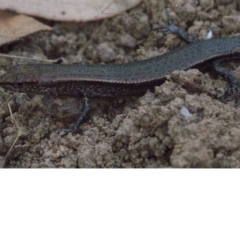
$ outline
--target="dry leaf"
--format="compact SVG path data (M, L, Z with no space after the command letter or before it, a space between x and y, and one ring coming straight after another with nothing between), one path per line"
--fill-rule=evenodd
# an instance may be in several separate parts
M1 45L20 39L20 38L38 31L43 30L51 30L51 27L48 26L41 23L30 17L25 16L11 13L3 12L0 11L0 45Z
M105 1L97 0L17 0L13 1L9 0L0 0L0 9L5 10L12 10L17 12L40 17L50 19L61 21L85 21L96 20L106 18L120 13L135 6L141 2L141 0L103 0Z

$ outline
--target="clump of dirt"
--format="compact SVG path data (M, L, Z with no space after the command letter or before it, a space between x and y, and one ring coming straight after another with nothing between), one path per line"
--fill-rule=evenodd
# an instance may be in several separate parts
M240 161L240 110L231 103L224 103L224 92L227 85L221 78L213 73L194 69L186 71L177 71L172 73L162 85L156 86L154 92L147 91L141 98L132 96L120 99L91 99L92 110L88 119L80 128L78 134L62 137L58 130L67 127L73 122L81 107L82 99L73 97L59 98L49 96L41 97L27 94L6 92L1 89L0 100L1 104L0 113L1 132L0 137L0 161L4 162L4 157L10 149L8 167L29 168L60 167L64 168L149 167L239 167ZM176 36L157 33L151 30L155 26L166 26L166 17L163 1L150 0L127 12L113 18L84 24L74 23L53 23L54 33L37 33L17 43L5 47L1 50L12 54L31 57L40 57L44 59L63 57L67 63L73 63L86 61L92 63L120 63L143 59L159 55L186 44ZM230 1L218 1L217 5L209 1L199 1L198 5L193 0L176 0L167 2L172 20L193 35L205 40L210 29L215 37L222 37L234 35L239 30L237 24L230 23L239 19L236 2ZM17 59L11 61L1 58L0 65L2 73L9 70L11 65L27 62ZM234 62L227 66L234 69L235 74L239 76L239 69ZM9 116L8 103L10 103L13 115ZM18 140L12 149L11 145L18 136Z

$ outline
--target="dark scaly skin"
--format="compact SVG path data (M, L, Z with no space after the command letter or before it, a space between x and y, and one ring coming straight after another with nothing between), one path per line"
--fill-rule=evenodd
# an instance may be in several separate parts
M230 86L228 92L234 95L233 97L239 97L240 93L240 85L236 77L225 68L219 66L225 57L235 56L240 53L240 37L218 38L209 40L201 41L191 36L183 29L176 26L170 22L169 27L157 29L169 33L173 33L178 35L191 44L159 56L141 61L137 61L123 64L93 65L85 65L81 64L65 65L35 64L14 66L11 72L7 73L0 77L0 86L14 91L25 92L31 92L39 94L64 95L80 95L86 98L99 97L115 97L142 94L148 89L153 89L154 86L164 83L165 76L170 74L176 70L185 70L203 63L212 61L212 67L222 75L229 82ZM82 112L74 124L64 132L74 132L83 121L89 111L90 105L85 99Z
M234 100L236 106L239 106L240 102L240 81L238 77L231 72L228 68L221 66L221 63L229 60L240 59L240 53L232 55L222 57L214 60L210 64L211 67L230 84L225 92L225 99L230 101ZM169 14L168 9L166 9L166 13L168 21L168 26L164 27L160 27L155 29L156 31L163 32L166 34L172 33L178 36L184 40L188 43L194 43L199 42L199 39L195 38L187 33L185 29L182 28L175 25L172 21Z
M9 72L0 77L0 86L14 91L25 92L31 92L41 94L68 95L80 95L88 97L113 97L125 95L133 95L142 93L155 85L160 85L163 81L166 75L170 74L176 70L184 70L195 66L201 63L211 60L240 53L240 37L230 37L228 38L220 38L202 41L198 41L167 53L159 56L141 61L136 61L131 63L119 64L97 65L84 65L80 64L64 65L37 64L23 65L17 65Z

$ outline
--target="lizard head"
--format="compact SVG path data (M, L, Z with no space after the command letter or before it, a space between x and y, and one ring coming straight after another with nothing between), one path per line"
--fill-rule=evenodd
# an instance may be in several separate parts
M38 76L39 76L39 72L34 68L29 67L29 65L15 65L11 70L11 71L4 74L0 77L0 86L6 89L13 91L31 93L31 92L35 93L44 94L50 89L45 87L44 84L40 84L37 80Z

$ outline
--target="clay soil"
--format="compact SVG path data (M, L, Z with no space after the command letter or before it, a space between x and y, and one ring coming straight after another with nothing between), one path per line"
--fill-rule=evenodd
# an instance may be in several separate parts
M234 106L234 102L225 102L224 93L227 87L226 82L212 71L204 71L196 69L191 69L186 71L174 71L162 85L156 86L154 92L147 91L142 97L130 96L126 98L107 99L105 98L91 99L91 112L86 122L82 124L76 135L69 134L63 137L60 130L69 127L76 117L82 105L82 98L44 96L6 91L0 88L0 162L8 160L7 167L12 168L168 168L188 168L207 167L238 168L240 164L240 109ZM230 0L220 0L216 1L206 0L173 0L169 1L145 0L142 4L131 10L109 19L86 23L73 23L45 22L53 27L53 32L40 32L1 48L1 52L35 58L49 59L64 58L67 64L84 62L101 64L130 62L156 56L186 44L176 36L153 32L153 27L166 25L166 15L163 7L168 6L174 23L184 28L195 37L206 39L210 30L214 37L238 36L240 31L240 12L238 2ZM1 74L10 70L12 65L19 64L34 63L30 60L9 59L0 57L0 64ZM226 64L236 75L240 77L239 61L232 61ZM14 121L9 112L8 103L12 109Z

